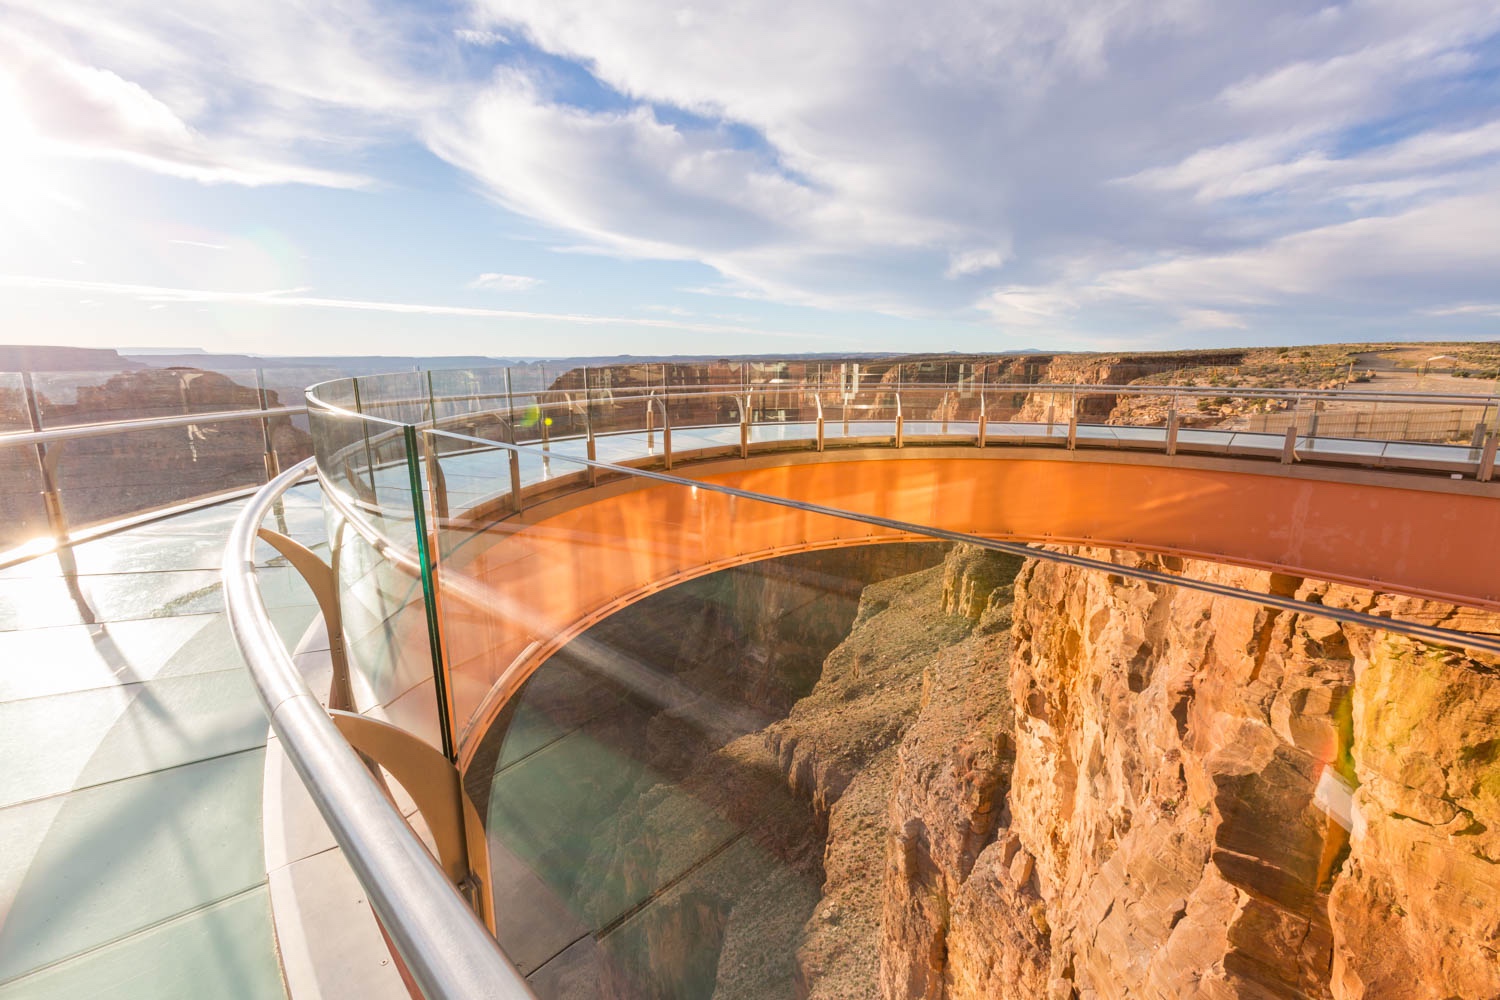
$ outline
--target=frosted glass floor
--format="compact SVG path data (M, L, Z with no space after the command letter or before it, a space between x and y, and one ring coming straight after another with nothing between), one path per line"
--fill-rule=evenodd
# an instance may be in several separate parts
M67 625L102 623L223 611L219 570L169 570L146 573L125 573L76 577L72 582L63 577L0 579L0 632ZM300 606L311 602L310 594L293 568L272 566L257 569L257 580L268 609Z
M72 547L72 556L79 576L176 570L205 570L217 573L222 564L224 540L242 505L238 501L185 512L141 525L121 533ZM267 526L307 541L323 539L324 531L320 492L314 484L295 487L285 495L282 517L268 517ZM0 581L63 576L64 570L56 555L45 555L0 570ZM275 553L266 545L261 552L266 559Z
M276 964L246 957L273 954L269 893L263 884L219 902L191 911L67 962L60 963L0 987L0 1000L51 1000L55 998L111 998L126 995L142 997L211 997L226 1000L279 1000L284 994Z
M203 997L283 998L274 947L261 842L261 802L266 723L224 616L219 571L225 538L243 502L230 502L151 523L73 547L77 576L64 576L66 561L50 554L0 571L0 791L0 999L102 996L168 1000ZM257 580L284 642L293 645L316 615L312 594L268 545L258 551ZM316 489L302 486L267 524L325 551L322 513Z
M8 846L0 867L0 909L9 913L0 932L0 996L16 979L264 884L265 876L259 821L264 750L257 748L227 757L207 760L0 810L0 841ZM275 964L274 952L241 959Z

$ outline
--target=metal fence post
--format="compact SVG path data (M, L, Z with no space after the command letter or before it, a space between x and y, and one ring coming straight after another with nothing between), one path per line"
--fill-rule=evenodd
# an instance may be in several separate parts
M1174 391L1169 394L1169 404L1167 416L1165 447L1165 453L1169 456L1176 454L1177 446L1178 426L1177 393Z
M263 457L267 483L280 474L279 458L274 450L269 418L263 415L258 421L262 432L263 442ZM259 408L263 413L269 410L268 394L265 383L263 369L256 368L256 385Z
M586 439L586 457L590 463L597 461L597 447L593 419L591 396L586 389L585 393L584 408ZM587 469L588 482L591 487L597 485L597 478L598 470L591 464Z
M671 437L671 427L665 393L660 400L662 420L662 435L665 466L666 470L671 471L673 461Z
M816 447L818 452L823 452L825 447L825 421L820 391L815 390L814 395L816 407Z
M372 447L370 442L367 422L360 420L360 427L367 466L367 472L372 504L378 502L378 494L375 483L375 464ZM353 399L356 412L363 416L364 412L361 398L359 377L355 376L351 380Z
M1488 482L1492 479L1496 460L1497 446L1500 442L1500 432L1489 431L1476 475L1476 479L1482 482Z
M60 546L68 539L68 528L57 479L57 464L62 443L58 442L53 447L40 442L33 446L41 480L43 506L50 533ZM34 433L41 430L41 418L31 373L21 372L25 402L30 428Z

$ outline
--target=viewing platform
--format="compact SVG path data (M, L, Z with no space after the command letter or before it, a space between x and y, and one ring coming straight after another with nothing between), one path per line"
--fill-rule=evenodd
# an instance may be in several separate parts
M112 983L118 996L357 996L370 985L428 997L588 995L602 981L624 995L737 975L729 920L771 920L772 904L735 880L735 865L807 904L796 929L828 903L755 821L701 788L677 743L716 755L776 726L788 707L665 665L600 629L645 627L650 599L714 602L683 584L816 553L889 546L890 564L926 569L953 547L1125 588L1331 628L1474 659L1500 654L1492 616L1500 613L1500 485L1494 479L1500 400L1489 396L1163 386L779 383L678 387L594 387L516 391L503 371L433 372L339 380L310 387L306 406L177 418L176 423L301 419L312 457L267 451L265 486L93 527L54 552L12 552L0 574L12 615L0 637L7 664L58 663L52 671L13 671L2 696L9 790L0 806L12 852L0 888L0 997L74 995ZM1342 729L1313 772L1283 775L1320 827L1311 867L1277 913L1299 913L1326 894L1361 831L1351 739ZM66 510L68 496L48 474L47 446L170 425L160 422L0 434L0 450L35 456L47 510ZM710 896L724 916L693 910L722 969L706 972L663 930ZM826 564L807 605L861 589L856 571ZM293 772L267 760L265 719L307 792L262 801ZM273 872L335 848L343 863L294 884ZM1276 868L1275 851L1240 844L1234 850ZM1275 843L1278 831L1251 826L1239 836ZM318 947L288 944L288 928L303 928ZM340 955L357 956L365 971L337 972Z

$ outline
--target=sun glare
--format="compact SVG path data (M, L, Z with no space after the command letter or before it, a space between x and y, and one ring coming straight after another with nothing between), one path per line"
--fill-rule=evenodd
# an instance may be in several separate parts
M4 224L0 229L0 241L9 242L28 239L43 227L59 206L71 204L73 200L56 189L44 167L45 147L13 91L0 80L0 174L0 219Z

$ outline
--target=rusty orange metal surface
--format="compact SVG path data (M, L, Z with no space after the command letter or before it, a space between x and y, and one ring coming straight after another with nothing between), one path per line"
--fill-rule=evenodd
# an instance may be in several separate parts
M1491 495L1136 462L950 457L814 461L721 471L705 466L696 478L750 491L998 539L1144 550L1214 560L1500 611L1500 500ZM509 695L544 659L592 623L656 590L710 571L790 552L853 544L921 539L857 522L675 485L656 484L579 501L550 515L545 508L494 526L458 549L439 569L441 614L457 716L467 752Z

